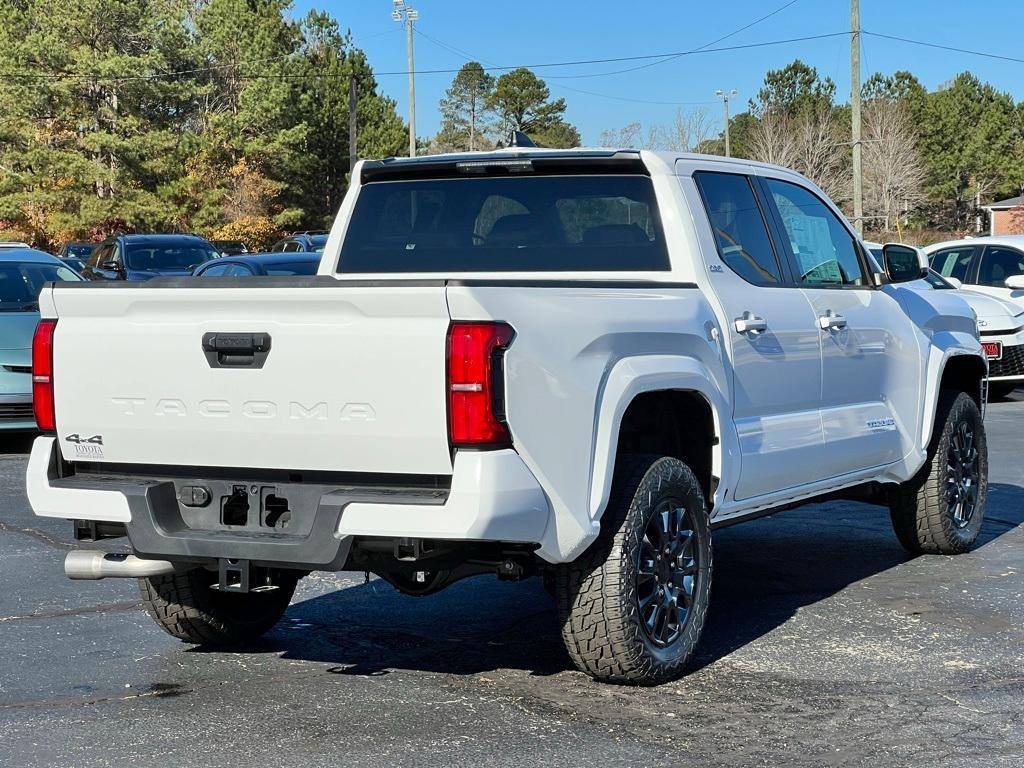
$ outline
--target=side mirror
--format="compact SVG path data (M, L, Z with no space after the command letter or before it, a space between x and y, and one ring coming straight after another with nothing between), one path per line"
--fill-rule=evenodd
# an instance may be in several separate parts
M1024 290L1024 275L1015 275L1007 278L1004 283L1006 287L1015 290Z
M893 283L900 283L920 279L928 274L928 259L922 251L914 247L896 243L888 243L883 246L883 265L889 281Z
M119 261L113 260L105 260L99 264L99 268L106 271L110 271L121 272L121 265Z

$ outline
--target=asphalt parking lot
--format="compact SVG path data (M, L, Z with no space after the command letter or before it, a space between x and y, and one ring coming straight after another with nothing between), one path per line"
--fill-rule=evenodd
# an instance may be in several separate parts
M62 575L62 557L72 546L69 525L36 520L29 511L22 487L28 441L4 440L0 452L0 766L33 766L503 766L556 765L1015 766L1024 765L1024 403L1019 395L988 407L991 470L988 516L977 550L965 556L908 558L894 539L885 509L852 503L832 503L795 510L716 533L716 571L711 615L697 663L685 679L653 690L602 686L572 670L561 646L553 604L536 579L512 585L481 576L428 599L404 598L385 583L349 574L305 578L285 618L263 643L240 654L193 650L163 634L141 611L134 581L70 582Z

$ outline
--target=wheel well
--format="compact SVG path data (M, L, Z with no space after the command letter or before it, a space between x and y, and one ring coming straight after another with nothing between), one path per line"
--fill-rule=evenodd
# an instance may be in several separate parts
M973 398L981 408L981 382L986 374L986 367L981 359L972 355L958 355L949 359L945 366L940 383L940 390L948 389L965 392Z
M622 418L617 446L616 461L629 454L648 453L677 458L687 464L697 477L710 503L715 481L712 474L712 447L718 443L710 403L701 395L692 391L667 390L644 393L636 396L631 402Z

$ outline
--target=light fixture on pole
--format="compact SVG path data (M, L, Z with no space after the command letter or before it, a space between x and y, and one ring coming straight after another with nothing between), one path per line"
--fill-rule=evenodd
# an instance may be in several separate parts
M723 103L724 133L725 157L731 157L730 132L729 99L736 96L738 94L737 90L733 89L728 92L721 90L716 90L715 95L721 99Z
M414 157L416 153L415 100L415 75L413 45L413 24L419 17L418 11L412 7L404 0L393 0L393 10L391 16L394 21L405 25L407 34L407 60L409 84L409 157Z

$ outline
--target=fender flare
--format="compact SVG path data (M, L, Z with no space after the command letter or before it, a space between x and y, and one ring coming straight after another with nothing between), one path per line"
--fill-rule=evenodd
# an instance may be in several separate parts
M736 455L736 437L730 427L728 400L717 385L715 376L705 365L693 358L668 355L648 355L623 358L616 363L606 377L600 392L595 421L594 446L590 474L589 511L592 521L599 519L609 499L614 472L619 429L626 410L637 395L650 392L672 390L693 392L703 397L710 407L717 442L712 451L712 473L723 480L716 495L730 485L723 476L723 455Z
M930 442L934 428L941 384L950 360L956 357L971 357L980 361L987 371L987 360L972 349L961 347L949 347L944 350L941 357L934 355L929 362L929 369L934 365L938 369L934 371L929 370L926 374L926 379L931 385L926 388L921 434L921 442L922 450L926 450Z

